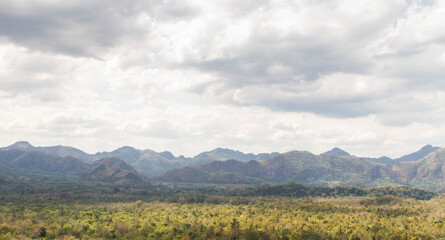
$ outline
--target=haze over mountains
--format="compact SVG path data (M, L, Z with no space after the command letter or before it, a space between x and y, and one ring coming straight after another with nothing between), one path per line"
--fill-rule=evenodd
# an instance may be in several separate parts
M71 174L79 174L85 171L89 168L89 164L79 159L69 156L61 157L40 152L25 151L16 149L6 150L0 151L0 162L1 172L14 173L18 172L29 173L46 173Z
M167 170L185 166L203 164L217 160L225 160L234 159L242 161L257 160L264 160L279 154L280 153L261 153L257 155L251 153L245 154L239 151L229 149L217 148L211 151L203 152L192 158L186 158L183 156L175 157L171 152L165 151L159 153L149 149L141 150L128 146L122 147L110 152L99 152L95 154L90 154L86 153L81 150L71 147L63 146L39 147L34 147L29 142L21 141L13 144L7 147L0 148L1 151L14 149L29 152L40 152L61 157L71 156L84 161L90 164L97 160L110 157L116 157L122 159L133 167L139 172L145 176L155 176L163 173Z
M149 149L141 150L126 146L110 152L101 152L94 154L89 154L75 148L63 146L41 147L34 147L30 143L21 141L0 149L0 174L7 176L19 176L23 174L53 174L77 176L84 180L106 182L118 184L132 184L145 181L143 175L157 181L188 183L241 184L258 184L263 182L282 183L294 181L312 185L330 186L335 185L372 186L401 184L438 189L445 189L445 154L444 149L427 145L416 152L394 159L384 158L387 162L381 162L382 158L362 158L351 155L342 149L336 148L319 155L304 151L293 151L281 153L246 154L235 150L219 148L199 154L192 158L178 157L167 151L163 152L156 152Z
M354 156L336 156L329 154L325 154L315 155L306 151L293 151L281 154L267 160L258 162L254 160L247 162L243 162L234 160L224 161L215 161L210 163L195 167L195 169L208 174L236 173L261 181L265 181L275 183L284 183L294 181L310 185L325 186L348 185L366 187L370 186L393 185L406 185L427 188L442 192L445 188L445 149L440 149L416 161L402 161L392 164L386 164L376 163L363 158L359 158ZM164 181L188 182L192 183L203 182L199 179L193 179L191 174L187 176L186 172L190 173L190 169L182 168L168 171L159 178Z
M419 150L413 153L405 155L401 157L394 159L385 156L378 158L364 158L366 159L374 162L386 164L393 164L401 162L416 161L424 157L430 153L434 152L440 149L440 147L430 145L426 145Z

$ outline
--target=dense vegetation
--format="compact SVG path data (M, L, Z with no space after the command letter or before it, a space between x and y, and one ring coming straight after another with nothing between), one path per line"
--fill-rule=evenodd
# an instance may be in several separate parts
M280 185L264 184L258 187L240 188L236 188L230 189L227 193L228 195L237 196L276 196L299 197L333 197L356 196L364 197L369 196L379 197L387 195L401 197L414 198L420 200L428 200L438 195L431 191L403 186L390 186L366 188L337 186L335 187L321 187L307 186L297 183L287 183L289 184Z
M293 183L282 185L263 184L257 187L222 186L172 185L153 185L127 186L89 182L52 182L41 180L36 183L9 179L0 186L0 239L32 239L36 238L61 239L415 239L435 239L445 237L445 213L441 210L445 205L445 199L427 191L400 186L361 189L357 187L316 187ZM425 202L415 199L431 199Z
M137 201L129 203L67 204L7 204L0 207L0 239L28 239L41 237L51 239L440 239L445 237L445 212L441 209L445 208L445 199L437 198L427 201L423 201L385 196L376 198L311 198L293 199L289 198L257 199L244 204L232 203L225 204L148 202Z
M438 195L431 191L403 186L394 186L366 188L339 186L335 187L322 187L308 186L297 183L290 183L282 185L263 184L255 187L248 185L218 185L206 184L200 185L194 184L186 185L164 184L154 184L148 183L136 185L120 185L109 183L103 183L71 180L51 179L46 178L29 180L24 178L20 179L6 179L0 186L0 202L21 203L30 203L54 201L67 203L75 201L79 203L115 202L122 201L126 202L135 200L198 203L206 202L215 203L226 203L235 201L246 203L250 199L258 197L290 197L294 198L315 197L378 197L389 195L397 197L412 198L420 200L428 200Z
M444 189L445 176L442 167L445 162L445 150L441 149L420 160L389 165L378 164L352 156L340 151L332 152L340 156L329 154L314 155L308 152L292 152L277 154L267 160L242 162L237 160L213 161L203 165L172 170L154 181L149 182L132 167L150 166L140 159L166 158L168 162L175 157L169 152L156 153L150 150L141 151L126 146L110 153L99 153L93 156L74 149L60 146L45 148L37 148L25 143L20 143L21 150L5 149L0 152L0 239L222 239L445 239L445 212L441 210L445 205L445 198L431 191L403 186L380 186L403 183L413 186L432 187L437 190ZM249 157L239 152L218 149L201 155L204 163L216 157L239 156ZM74 153L90 161L93 157L106 156L92 165L73 157L67 153ZM272 156L259 154L258 159ZM274 185L263 181L287 184ZM115 156L125 156L125 162ZM293 182L300 179L305 185Z

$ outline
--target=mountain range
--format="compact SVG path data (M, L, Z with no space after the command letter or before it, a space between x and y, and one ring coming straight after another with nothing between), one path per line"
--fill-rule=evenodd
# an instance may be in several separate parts
M275 183L283 183L295 181L306 184L325 185L340 183L347 185L361 185L367 183L381 176L381 167L386 166L378 164L359 158L351 156L336 156L328 154L315 155L306 151L290 151L292 152L283 153L264 161L260 161L252 160L248 162L243 162L235 160L221 161L216 161L195 167L195 169L209 174L236 173L256 179L259 181L265 181ZM174 181L178 179L187 182L198 182L197 180L180 178L184 173L175 169L168 171L159 178L165 181ZM183 168L184 172L189 172L189 168ZM170 174L174 171L175 174Z
M235 150L220 148L216 148L215 150L209 151L204 152L197 155L192 159L193 164L203 164L214 161L218 161L231 160L233 159L246 162L252 160L266 160L272 157L279 155L279 152L267 153L261 153L257 155L251 153L245 154L239 151Z
M281 153L246 154L235 150L219 148L198 154L190 159L182 156L176 157L169 151L157 152L149 149L141 150L125 146L110 152L99 152L95 154L89 154L75 148L65 146L41 147L34 147L30 143L22 141L0 149L0 174L4 176L18 176L22 174L33 174L40 173L78 176L82 179L90 181L99 181L119 184L126 183L136 183L145 181L143 175L157 181L198 183L233 184L258 184L263 182L280 183L295 181L306 184L324 186L346 185L363 186L375 186L400 184L445 190L445 150L440 148L427 145L416 152L395 159L385 158L369 158L353 156L339 148L335 148L322 154L317 155L306 151L293 151Z
M67 156L61 157L40 152L26 151L15 149L0 151L0 168L2 172L12 173L13 176L15 172L26 173L55 173L67 175L79 174L89 169L89 164L71 156Z
M395 164L401 162L417 161L424 157L430 153L434 152L440 149L440 147L430 145L426 145L419 150L413 153L405 155L401 157L394 159L388 158L390 157L385 156L378 158L363 158L370 161L378 163L389 164Z
M191 158L186 158L183 156L176 157L170 152L166 151L162 152L158 152L148 149L142 150L127 146L122 147L110 152L99 152L95 154L88 154L81 150L71 147L61 145L48 147L35 147L28 142L24 141L20 141L8 146L0 149L0 151L11 150L19 150L27 152L39 152L60 157L65 157L70 156L82 160L87 163L92 164L97 160L105 158L114 157L122 159L136 169L140 173L145 176L150 177L159 175L170 169L181 167L203 164L213 161L234 159L242 161L257 160L264 160L279 154L280 153L263 153L257 154L248 153L246 154L239 151L229 149L217 148L213 150L201 153Z
M370 161L365 158L361 158L342 153L338 156L332 154L332 152L316 155L306 151L292 151L281 154L264 161L258 161L252 160L248 162L243 162L235 160L221 161L216 161L198 166L193 167L201 173L214 174L235 173L261 181L276 183L285 183L295 181L309 185L324 186L331 186L344 185L365 187L387 185L406 185L427 188L439 191L445 190L445 149L439 149L417 160L410 158L406 161L400 161L390 164L383 164ZM169 171L158 178L164 181L177 182L200 182L200 179L192 179L196 175L191 174L186 178L183 177L192 171L190 168L183 168ZM411 156L422 156L418 154L408 155ZM340 151L334 151L336 154ZM419 151L425 153L425 151Z

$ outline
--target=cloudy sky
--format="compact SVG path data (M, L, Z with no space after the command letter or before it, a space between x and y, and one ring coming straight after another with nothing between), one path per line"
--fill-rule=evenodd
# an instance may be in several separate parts
M426 144L445 146L445 1L367 0L300 0L296 1L246 0L187 1L183 0L96 0L61 1L51 0L0 0L0 145L5 146L19 140L26 140L37 146L70 145L91 153L113 149L126 145L192 156L200 152L218 147L231 148L253 153L274 151L305 150L320 153L337 146L359 156L399 156L416 150Z

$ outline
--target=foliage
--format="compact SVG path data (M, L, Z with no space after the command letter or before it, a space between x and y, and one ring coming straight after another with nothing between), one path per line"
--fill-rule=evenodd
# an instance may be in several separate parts
M405 186L383 186L381 187L375 187L366 189L369 196L375 196L379 197L383 196L388 195L399 197L407 197L414 198L420 200L428 200L436 196L437 196L437 194L433 192L430 191L417 188L412 188Z
M260 199L244 204L176 203L138 201L129 203L69 204L32 204L0 206L0 239L33 239L37 238L58 239L440 239L445 238L445 214L442 210L445 206L445 198L437 198L427 201L422 201L392 197L382 197L373 199L345 198L318 198L294 199L288 198ZM362 202L365 200L375 201L372 204Z
M238 196L276 196L299 197L333 197L358 196L363 197L367 196L380 197L386 195L390 195L400 197L414 198L420 200L428 200L438 195L433 192L416 188L412 188L404 186L391 186L368 188L365 189L357 187L340 186L332 187L322 187L306 186L295 182L281 185L263 184L259 187L239 188L234 188L227 191L227 195Z
M122 186L118 185L76 181L56 182L37 180L33 182L17 179L11 179L0 185L0 239L190 239L436 239L445 238L445 212L441 211L445 204L445 199L427 191L400 186L362 189L357 187L321 187L307 186L297 183L278 185L264 184L257 187L244 187L225 185L209 185L205 186L191 185L158 185ZM432 200L421 201L412 198Z

